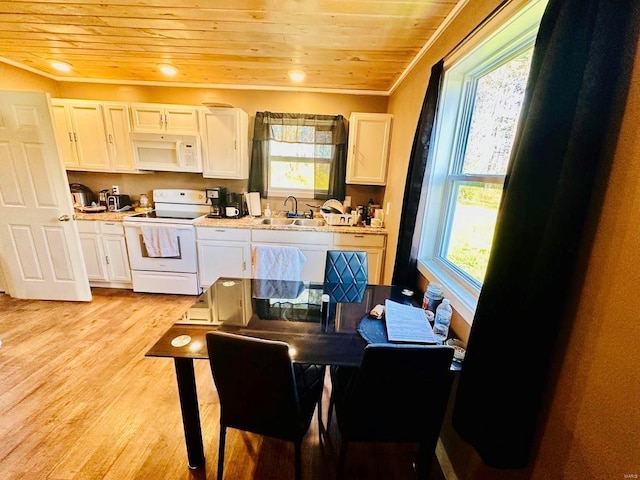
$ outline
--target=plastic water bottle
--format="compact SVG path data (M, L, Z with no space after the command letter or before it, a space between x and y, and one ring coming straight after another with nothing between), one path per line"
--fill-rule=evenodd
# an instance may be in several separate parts
M449 299L444 298L436 310L435 319L433 330L435 337L442 344L447 339L452 315L452 310Z

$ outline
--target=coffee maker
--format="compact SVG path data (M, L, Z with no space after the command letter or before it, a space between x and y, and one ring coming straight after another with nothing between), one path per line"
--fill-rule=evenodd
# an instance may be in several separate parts
M225 216L228 218L239 218L244 215L243 206L243 195L231 192L228 192L226 196ZM231 214L231 209L234 209L235 214Z
M225 216L225 210L227 195L227 189L224 187L215 187L211 188L206 188L206 193L207 197L211 203L210 215L208 216L211 218L221 218Z

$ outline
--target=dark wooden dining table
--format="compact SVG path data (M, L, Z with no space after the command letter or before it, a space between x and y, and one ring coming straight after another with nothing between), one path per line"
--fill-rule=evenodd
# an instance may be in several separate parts
M229 278L220 278L203 293L175 324L168 329L147 352L145 356L173 358L174 362L189 465L193 469L203 466L205 462L193 360L208 359L206 332L218 330L267 339L284 341L290 345L292 362L341 366L359 366L366 346L370 342L385 341L383 320L370 320L369 313L377 304L384 305L387 299L417 307L417 302L411 293L398 287L383 285L367 285L341 298L323 296L325 285L306 282ZM370 337L362 330L363 320L372 327ZM453 370L458 369L457 365L452 365Z

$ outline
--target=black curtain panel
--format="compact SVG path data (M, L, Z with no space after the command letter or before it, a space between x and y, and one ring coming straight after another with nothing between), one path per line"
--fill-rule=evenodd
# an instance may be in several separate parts
M453 419L454 427L476 450L487 465L498 468L523 468L530 462L544 395L550 380L554 348L562 348L557 335L570 319L566 311L571 282L576 282L578 250L590 247L590 235L584 235L587 214L599 211L602 195L594 195L594 186L606 181L628 87L630 67L638 40L638 2L633 0L550 0L540 26L518 132L513 149L487 272L477 307L455 401Z
M327 199L332 198L343 200L346 192L346 176L347 136L346 121L342 115L323 115L291 113L257 112L255 118L252 154L249 177L249 190L259 192L263 198L267 197L268 190L269 156L269 141L274 140L280 142L303 143L313 144L318 154L314 160L318 174L315 179L321 178L326 171L329 178L328 190L324 185L315 185L314 190L314 199ZM327 162L324 149L331 148L330 158Z
M444 61L440 61L432 67L431 74L422 107L409 161L404 193L402 211L400 222L397 248L392 283L415 289L417 281L417 260L423 215L419 215L422 209L421 197L424 185L428 184L428 179L425 173L429 157L438 99L440 91Z

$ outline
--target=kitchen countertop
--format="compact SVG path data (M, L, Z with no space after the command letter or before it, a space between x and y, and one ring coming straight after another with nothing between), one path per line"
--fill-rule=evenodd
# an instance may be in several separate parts
M111 212L109 211L97 213L92 213L80 212L76 211L75 214L76 220L104 221L122 222L126 217L136 213L137 212L132 211L118 212Z
M388 230L384 228L373 227L361 225L357 226L332 226L328 225L320 226L298 226L276 225L266 225L261 223L264 218L258 217L245 216L239 219L213 218L205 218L196 222L194 226L225 228L236 228L290 231L307 231L326 232L341 233L364 234L388 235Z
M327 225L318 227L310 226L296 226L266 225L259 223L263 220L262 216L257 218L248 216L238 219L216 218L203 218L193 225L201 227L226 228L252 229L295 231L308 231L340 233L361 234L388 235L388 230L384 228L373 227L361 225L355 226L331 226ZM136 213L132 211L122 212L106 212L98 213L91 213L75 212L76 220L103 221L109 221L120 222L124 221L127 217Z

